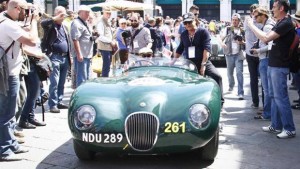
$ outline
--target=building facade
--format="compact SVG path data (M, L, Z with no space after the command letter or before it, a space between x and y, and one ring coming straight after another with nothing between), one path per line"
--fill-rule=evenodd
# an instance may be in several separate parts
M163 16L169 16L173 18L176 18L187 12L192 5L197 5L200 10L200 17L209 20L213 20L230 21L231 15L233 13L238 13L242 15L249 15L250 12L249 9L250 6L255 3L265 6L271 9L273 4L273 0L129 0L131 1L140 2L148 4L158 5L162 7L163 12ZM44 4L44 8L46 13L53 14L53 5L56 1L58 5L64 6L71 10L75 11L81 3L86 5L98 3L105 2L105 0L28 0L28 2L32 2L40 4ZM291 6L290 14L294 14L298 4L298 8L300 11L300 1L297 5L297 0L290 0ZM155 12L152 11L144 11L151 15ZM157 15L157 13L153 15Z

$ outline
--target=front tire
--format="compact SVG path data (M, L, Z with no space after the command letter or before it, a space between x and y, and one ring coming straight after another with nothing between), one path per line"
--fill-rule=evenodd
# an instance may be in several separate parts
M74 150L76 155L80 160L87 161L94 159L96 153L92 151L88 150L85 148L75 140L73 138L73 144Z
M201 157L204 161L205 160L213 161L216 156L218 152L219 140L219 130L218 128L214 136L205 146L200 149L201 153Z

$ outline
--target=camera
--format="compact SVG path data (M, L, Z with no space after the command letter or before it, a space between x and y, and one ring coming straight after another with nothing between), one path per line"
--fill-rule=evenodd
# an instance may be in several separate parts
M25 9L25 16L29 16L34 13L35 8L28 8L30 9Z
M121 36L124 38L128 38L131 37L131 32L128 30L124 30L126 31L122 32Z
M233 38L235 40L242 41L243 39L244 38L240 35L236 35L236 33Z
M259 47L259 43L260 42L256 41L251 49L258 49ZM250 50L250 54L252 54L253 56L254 52Z
M92 36L90 37L90 41L95 41L99 36L98 32L94 31L96 32L92 32Z

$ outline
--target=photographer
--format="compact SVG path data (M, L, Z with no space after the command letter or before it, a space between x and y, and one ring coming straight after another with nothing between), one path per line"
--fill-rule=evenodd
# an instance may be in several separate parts
M244 41L244 37L245 33L243 29L239 26L241 21L241 18L239 14L236 13L232 15L232 21L231 26L226 28L222 37L223 42L222 45L225 56L226 54L227 73L229 84L229 92L233 91L233 88L235 84L235 81L233 75L234 69L236 66L236 74L238 82L238 97L239 101L244 99L243 80L243 64L244 56L243 51L245 42Z
M27 27L21 28L18 21L24 21L25 15L25 9L28 9L28 3L24 0L11 0L8 4L7 11L3 13L0 17L0 21L2 21L0 25L1 38L0 39L0 45L2 49L3 54L5 50L8 50L0 60L0 69L2 76L0 76L0 145L0 161L17 161L23 159L14 154L25 153L30 150L19 145L13 133L15 125L14 117L16 112L17 98L19 91L20 83L19 76L22 65L23 58L20 47L22 43L29 46L35 46L37 39L35 35L37 35L37 31L36 27ZM36 24L36 20L32 22Z
M64 92L64 86L68 70L71 63L70 58L70 47L69 34L66 27L63 23L66 16L66 9L61 6L56 6L54 13L54 17L42 20L41 24L44 30L44 35L42 41L42 49L46 54L50 56L50 59L52 63L53 69L50 75L50 79L49 92L50 95L48 103L51 113L60 113L60 109L65 109L69 107L61 102L62 100Z
M258 119L263 120L272 118L271 117L271 99L269 94L268 81L267 74L269 58L268 57L268 44L272 45L272 41L266 44L266 43L260 40L258 40L250 50L250 53L258 57L259 57L259 72L262 85L264 94L264 100L263 111L262 115L259 114L254 117L254 119ZM263 24L263 26L261 30L266 33L269 33L275 24L275 22L268 16L268 12L265 8L261 7L259 7L254 10L253 14L253 18L255 19L257 23L259 23Z

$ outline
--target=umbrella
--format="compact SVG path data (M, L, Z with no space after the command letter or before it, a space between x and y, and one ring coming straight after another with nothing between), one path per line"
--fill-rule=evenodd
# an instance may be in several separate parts
M148 9L152 10L153 9L153 5L149 4L147 4L136 2L121 0L118 0L114 1L108 1L101 3L94 4L90 5L87 5L91 8L96 7L106 8L110 8L113 11L119 11L136 10L144 10ZM159 8L158 6L155 8Z

